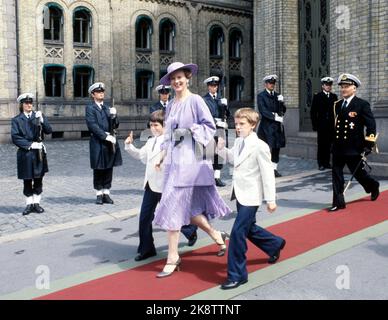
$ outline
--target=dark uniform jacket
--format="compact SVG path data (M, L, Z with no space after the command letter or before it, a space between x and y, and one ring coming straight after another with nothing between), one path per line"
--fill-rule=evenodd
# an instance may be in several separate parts
M376 135L376 124L369 102L355 96L344 110L341 110L344 100L343 99L336 102L333 108L334 123L333 140L333 153L347 155L360 155L364 150L367 145L365 138L365 126L366 128L366 135L368 136L372 134Z
M122 165L122 158L119 144L117 141L115 147L115 152L113 152L112 143L105 140L109 132L119 127L119 122L117 117L111 119L109 108L105 104L101 110L97 104L93 103L86 107L86 123L91 135L89 146L90 146L90 164L92 169L109 169L113 167Z
M333 108L334 104L338 99L337 95L333 93L330 93L329 97L322 91L315 94L313 98L310 114L312 123L313 130L318 131L329 132L332 127L333 123Z
M261 119L258 130L258 137L263 140L272 148L281 148L285 147L286 142L284 128L283 124L279 122L275 121L275 115L272 113L276 113L280 116L285 116L286 108L283 102L278 101L278 93L274 92L274 96L272 96L265 90L258 94L257 98L257 102L260 115L261 115Z
M18 179L22 179L26 180L43 177L46 172L48 172L47 156L42 148L42 162L39 158L39 150L28 150L33 142L39 142L39 136L40 132L39 127L39 120L35 118L35 112L33 112L29 120L23 112L12 119L11 134L13 143L19 148L17 152L17 167ZM43 115L44 121L42 125L42 139L44 138L43 134L52 134L52 129L46 117Z
M152 113L159 110L164 110L164 112L166 108L163 105L159 100L157 103L152 106L151 105L150 112L151 113ZM166 107L168 103L167 101L166 105Z
M229 111L228 106L221 103L221 100L217 94L216 99L215 99L209 94L211 93L207 93L203 98L209 108L210 111L213 117L214 118L218 118L222 120L220 121L225 121L230 116L230 112Z

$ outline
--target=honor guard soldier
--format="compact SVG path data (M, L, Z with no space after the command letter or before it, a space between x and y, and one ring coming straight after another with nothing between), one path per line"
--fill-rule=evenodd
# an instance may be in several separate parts
M155 90L158 92L159 96L159 101L150 108L150 114L154 112L159 110L163 110L166 111L166 108L170 98L171 90L171 86L170 86L158 85Z
M25 93L16 98L19 105L20 114L12 119L12 123L11 134L13 143L19 148L17 152L17 165L18 179L24 180L24 188L23 192L26 198L26 207L22 215L28 215L33 212L39 213L43 213L44 209L40 205L41 196L43 191L43 177L48 170L48 166L45 146L43 144L44 134L52 134L52 129L46 117L39 111L33 111L33 102L34 96L30 93Z
M271 159L273 164L275 177L281 177L281 174L277 170L279 160L280 148L284 148L286 143L283 120L286 110L283 96L278 94L274 89L278 79L277 75L269 75L263 78L265 90L258 94L257 99L258 110L261 116L261 119L257 134L259 138L265 141L269 146L271 150Z
M203 83L207 85L208 93L203 97L213 117L216 124L217 132L220 130L225 130L225 136L227 135L228 125L227 120L230 115L227 103L227 99L220 97L218 93L220 79L216 76L208 77ZM223 165L219 163L219 157L215 152L213 166L216 186L220 187L224 187L226 185L221 179L221 172ZM216 145L218 141L218 136L216 133L215 139Z
M112 183L113 171L113 167L122 165L122 158L120 148L116 138L115 130L119 127L119 122L116 109L113 107L110 108L104 104L105 92L105 85L102 83L96 83L89 87L89 93L94 101L86 107L86 123L91 134L90 143L90 163L93 170L93 182L97 197L96 204L101 205L105 203L113 205L113 201L110 197L110 191Z
M318 145L317 158L319 170L331 169L330 161L332 136L330 134L334 119L332 117L334 104L338 99L337 95L331 92L334 79L330 77L325 77L321 79L322 91L314 95L310 114L312 123L313 131L317 131L317 143Z
M343 98L335 103L333 109L334 127L333 152L333 168L332 173L333 195L333 200L332 207L328 210L331 212L346 208L344 197L344 181L343 170L345 163L358 182L362 185L366 192L371 194L371 200L374 201L379 197L379 182L372 178L360 164L363 162L363 155L369 154L374 146L376 134L376 123L372 111L368 102L356 96L357 89L361 84L360 80L355 76L351 74L341 74L338 80L338 84Z

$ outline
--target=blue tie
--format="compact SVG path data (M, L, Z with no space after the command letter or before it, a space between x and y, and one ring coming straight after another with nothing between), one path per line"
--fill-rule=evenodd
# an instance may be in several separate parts
M347 106L347 100L345 100L342 106L341 110L345 110Z
M245 146L245 141L243 140L240 146L239 152L239 156L241 154Z

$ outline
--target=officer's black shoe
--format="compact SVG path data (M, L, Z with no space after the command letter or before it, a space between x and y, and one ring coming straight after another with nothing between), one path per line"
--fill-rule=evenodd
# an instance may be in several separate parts
M239 287L239 286L248 282L248 280L236 281L226 280L228 281L224 282L221 286L221 289L225 290L232 289Z
M280 247L279 246L279 250L274 254L276 255L270 256L270 257L268 261L269 264L273 264L277 262L277 261L280 257L280 252L283 248L284 250L285 244L286 246L286 242L284 239Z
M281 177L283 176L275 169L274 172L276 178Z
M333 206L327 210L330 212L333 212L344 209L347 207L345 206Z
M151 252L144 254L139 254L133 259L136 261L141 261L146 259L157 255L156 251L151 251Z
M103 196L102 195L98 195L96 200L96 204L99 205L103 205Z
M104 194L103 197L103 203L110 204L114 204L113 200L112 200L108 194Z
M30 205L27 205L25 209L22 214L23 214L23 216L29 215L30 213L34 212L34 205L32 204L28 204Z
M188 239L188 246L193 247L196 242L198 237L197 236L197 232L195 231L192 236Z
M379 189L378 187L377 189L371 192L371 201L376 201L380 194Z
M224 187L227 185L220 179L215 179L216 186L219 187Z
M320 171L324 171L325 169L325 167L324 166L320 166L319 169Z
M44 212L44 209L37 203L32 206L34 206L34 210L35 212L40 214Z

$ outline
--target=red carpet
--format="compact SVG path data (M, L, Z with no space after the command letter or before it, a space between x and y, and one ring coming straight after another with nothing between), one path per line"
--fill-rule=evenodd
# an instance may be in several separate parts
M182 272L176 272L170 277L163 279L157 279L155 275L163 269L165 259L88 282L39 298L43 300L51 299L56 300L69 299L81 300L108 299L153 299L157 300L172 299L182 299L211 288L217 286L226 279L226 257L219 258L215 256L219 246L212 245L182 255ZM291 258L332 241L385 221L388 216L388 191L382 193L376 202L369 201L369 197L364 199L358 200L348 205L347 209L331 214L324 210L320 211L267 228L275 234L284 237L287 241L287 245L282 252L281 260ZM250 247L247 254L248 262L248 271L252 272L271 266L266 263L267 259L266 255L248 242Z

